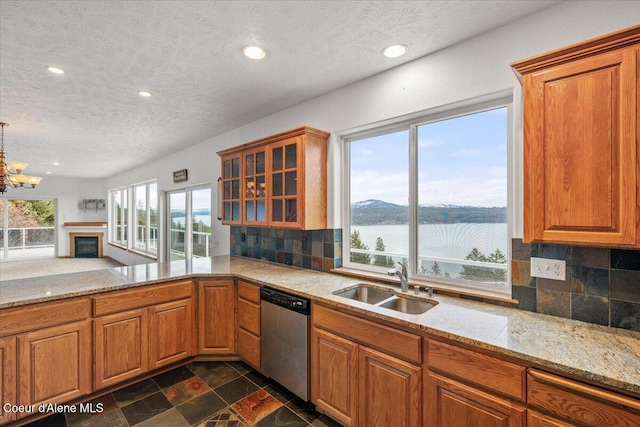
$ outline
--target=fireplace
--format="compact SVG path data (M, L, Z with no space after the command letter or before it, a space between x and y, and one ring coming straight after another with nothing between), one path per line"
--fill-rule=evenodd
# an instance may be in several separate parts
M102 243L103 233L69 233L70 241L70 256L76 258L99 258L103 257Z

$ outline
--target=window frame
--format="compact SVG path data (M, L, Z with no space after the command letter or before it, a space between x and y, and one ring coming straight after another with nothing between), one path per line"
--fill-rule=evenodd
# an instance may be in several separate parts
M151 208L150 199L150 186L156 184L156 210L158 217L158 234L160 227L160 206L159 193L157 187L157 180L153 179L112 189L108 191L109 197L108 234L109 238L108 243L115 246L131 252L143 255L153 259L158 259L159 253L159 242L157 243L154 251L150 244L150 214ZM145 248L137 247L137 220L138 218L136 204L136 188L145 186L146 214ZM117 240L117 233L118 226L116 222L116 204L114 198L114 192L121 191L120 198L121 207L126 201L126 214L125 209L121 209L121 213L120 217L121 223L126 228L125 241Z
M408 129L409 161L408 167L409 193L409 211L408 274L411 281L420 284L424 283L435 284L440 288L455 291L461 291L490 297L511 298L511 246L514 198L513 194L514 170L514 142L513 109L514 97L512 91L504 91L481 97L431 109L361 127L341 134L342 170L342 207L341 214L344 233L343 266L347 269L386 274L388 268L372 265L365 265L351 262L350 232L351 228L351 142ZM418 273L419 262L418 257L418 212L415 206L419 203L418 186L418 128L427 124L497 109L506 107L507 123L506 131L507 195L507 234L506 238L507 278L505 285L490 286L484 285L480 282L442 278L437 278Z

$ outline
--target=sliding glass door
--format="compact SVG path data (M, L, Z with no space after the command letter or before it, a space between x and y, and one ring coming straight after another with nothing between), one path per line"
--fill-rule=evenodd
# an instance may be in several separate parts
M211 189L207 187L172 192L168 193L168 242L168 260L176 260L195 257L205 257L210 255L211 229Z
M0 199L0 261L41 257L55 257L55 200L48 200Z

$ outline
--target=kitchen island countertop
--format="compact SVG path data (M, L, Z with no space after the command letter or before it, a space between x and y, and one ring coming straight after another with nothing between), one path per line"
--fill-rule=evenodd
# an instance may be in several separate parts
M361 279L285 266L233 256L220 256L182 261L145 264L84 272L6 281L0 281L0 311L30 304L141 286L189 277L236 277L290 292L329 306L365 315L412 330L419 331L497 353L532 364L640 395L640 333L520 310L436 294L431 298L439 302L436 307L420 315L410 315L337 296L333 292L365 282ZM398 292L398 287L386 286Z

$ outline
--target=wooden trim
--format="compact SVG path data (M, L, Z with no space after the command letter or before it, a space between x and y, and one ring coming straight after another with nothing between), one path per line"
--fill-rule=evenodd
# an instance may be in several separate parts
M71 258L75 258L75 237L98 237L98 257L101 258L103 257L103 241L104 233L100 232L75 232L73 233L69 233L70 247L69 255Z
M64 227L107 227L107 223L105 222L64 222Z
M525 74L531 73L541 69L561 64L581 58L635 44L640 42L640 25L624 28L618 31L577 43L558 49L511 63L511 66L517 74L519 79Z
M89 298L80 298L34 304L26 307L21 306L0 311L0 336L10 335L49 327L75 321L84 320L90 316L90 311Z
M258 146L290 138L307 134L316 136L327 139L331 133L307 126L300 127L283 132L266 137L250 142L217 152L219 156L227 155L231 153L243 151L250 148L254 148Z
M314 304L312 304L312 321L313 325L383 352L410 362L418 364L422 363L422 337L377 323Z
M191 298L193 294L193 281L189 279L181 281L160 285L152 286L145 286L134 289L124 290L118 290L103 294L93 297L93 315L97 317L108 314L162 303L182 299Z
M528 375L530 381L565 389L569 391L585 395L595 400L599 400L611 404L619 405L640 412L640 401L636 399L631 398L615 393L616 394L603 390L565 378L534 369L529 369Z
M434 369L489 389L497 393L503 394L524 401L526 397L526 367L504 361L495 357L486 355L430 339L427 353L429 370Z

